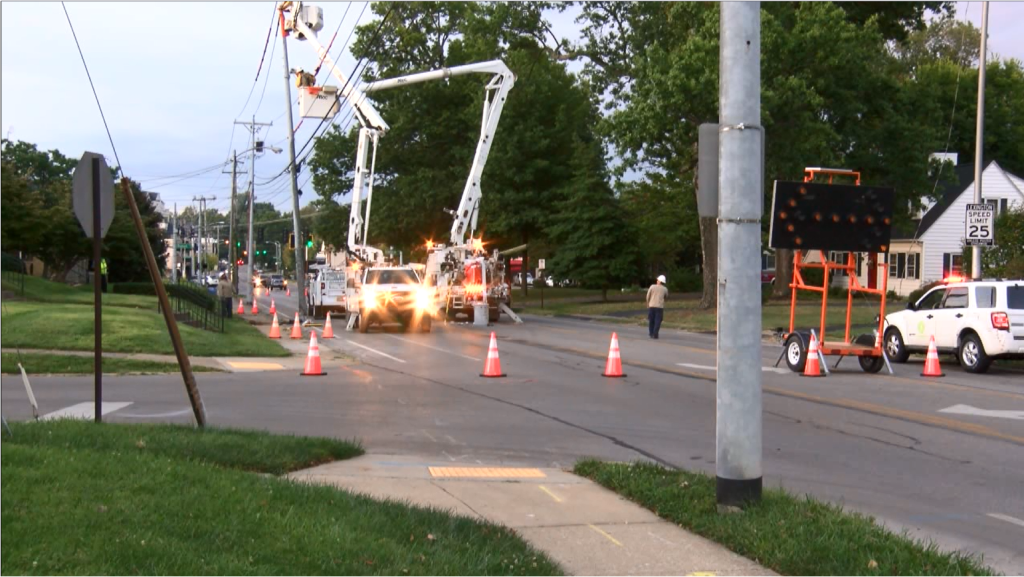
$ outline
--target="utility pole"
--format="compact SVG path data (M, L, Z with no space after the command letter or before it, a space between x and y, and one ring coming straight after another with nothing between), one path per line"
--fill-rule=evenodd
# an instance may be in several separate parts
M975 149L974 178L974 194L973 203L978 204L983 203L982 196L983 150L986 67L989 5L987 1L982 3L982 23L979 68ZM982 279L981 253L983 248L979 245L974 245L972 248L971 279Z
M176 203L174 203L174 210L172 218L172 223L171 227L173 232L172 237L171 266L171 279L173 284L177 283L178 276L177 269L178 237L179 232L177 225L177 212Z
M247 262L248 280L248 286L245 293L239 293L250 295L252 299L255 299L255 293L253 285L254 273L254 239L253 232L254 204L255 196L254 192L255 182L254 167L257 150L256 141L256 134L260 126L271 126L273 123L257 123L253 115L252 122L247 122L235 121L235 124L244 125L248 127L251 133L250 162L250 177L248 195L249 202L248 221L248 233L247 246L248 258Z
M237 185L237 152L233 152L232 158L231 175L231 204L229 212L229 246L228 255L231 274L231 280L234 292L238 291L237 270L237 258L235 248L235 216Z
M760 2L725 1L720 4L720 72L718 266L717 408L716 431L716 496L720 511L760 500L762 491L762 375L760 354L761 330L760 268L762 200L764 192L761 160L762 136L760 122Z
M284 22L283 17L280 22L282 35L283 56L286 104L286 115L289 157L289 165L293 205L293 227L296 241L295 252L296 280L298 284L296 294L300 315L306 317L308 313L307 302L305 296L305 243L300 243L302 238L296 167L296 157L294 137L294 129L290 91L290 71L287 47L287 32L284 28Z
M209 200L216 200L216 196L207 197L203 196L200 197L194 197L192 201L198 201L200 206L199 221L199 247L200 271L206 267L205 257L209 250L208 242L209 236L209 230L206 203Z

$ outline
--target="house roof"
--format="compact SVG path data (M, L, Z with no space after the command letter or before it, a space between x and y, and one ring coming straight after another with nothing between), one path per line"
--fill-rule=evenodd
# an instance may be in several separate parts
M958 165L954 169L954 180L943 185L937 192L938 199L935 205L923 216L915 230L913 226L907 229L893 231L893 240L904 240L920 238L942 215L974 182L974 163ZM985 165L983 172L992 163L990 159Z

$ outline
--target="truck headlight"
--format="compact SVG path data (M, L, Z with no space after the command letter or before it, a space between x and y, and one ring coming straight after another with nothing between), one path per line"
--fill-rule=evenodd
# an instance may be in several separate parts
M421 311L431 308L433 305L433 292L425 288L420 288L416 293L415 300L416 308Z
M368 309L372 309L376 307L377 303L377 296L373 291L368 291L363 294L362 298L363 306Z

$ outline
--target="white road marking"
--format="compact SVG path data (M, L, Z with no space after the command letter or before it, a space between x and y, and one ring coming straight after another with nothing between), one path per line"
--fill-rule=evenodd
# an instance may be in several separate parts
M1024 520L1019 519L1014 517L997 513L988 513L987 516L1014 524L1019 526L1024 527Z
M386 335L392 338L405 342L416 345L442 352L456 356L460 356L469 360L478 361L482 361L483 359L449 351L441 348L429 345L412 340L392 335Z
M346 340L346 342L374 353L404 364L406 363L406 361L364 345L355 342L350 340Z
M677 366L704 370L717 371L717 367L713 366L702 365L686 363L677 363ZM789 370L777 367L762 367L762 372L771 372L779 374L787 374L791 372Z
M977 408L970 405L958 404L937 411L941 413L948 413L970 415L986 417L1002 418L1018 420L1024 420L1024 410L992 410Z
M95 403L90 401L77 404L44 415L40 420L48 420L65 418L80 419L90 419L94 418L95 412ZM132 404L132 402L103 402L101 408L101 414L104 415L124 408Z
M431 441L436 443L437 441L438 440L425 430L422 430L423 434L428 437Z

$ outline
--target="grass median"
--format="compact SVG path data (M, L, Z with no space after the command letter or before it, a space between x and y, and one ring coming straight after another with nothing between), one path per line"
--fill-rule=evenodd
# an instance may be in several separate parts
M245 575L394 574L558 574L558 568L507 529L438 511L411 507L393 502L380 502L329 487L301 484L272 476L319 463L356 456L362 451L354 444L331 439L276 436L254 431L206 430L172 426L118 425L60 421L12 424L13 436L3 435L2 522L9 541L0 554L5 572L16 574L241 574Z
M745 509L742 513L721 515L717 512L714 479L705 474L671 470L645 463L625 464L587 460L577 463L574 472L591 479L690 531L716 542L783 575L990 575L994 573L976 558L958 553L941 552L934 546L890 531L876 524L872 518L806 497L797 497L779 489L765 489L761 502Z
M95 301L92 284L74 286L25 275L24 280L24 298L35 301L55 303L93 305ZM101 295L104 306L156 309L156 296L105 293ZM14 291L15 286L4 281L3 288Z
M1 353L0 358L0 372L7 374L19 373L18 362L22 363L28 373L35 374L92 374L94 370L93 356L47 354L43 353L25 353L20 356L16 353ZM179 371L179 366L175 363L112 357L103 357L103 374L149 374L174 373ZM220 372L214 368L193 364L191 369L195 372Z
M52 350L92 350L94 342L94 312L91 306L21 301L4 303L0 336L5 347ZM163 316L152 309L136 309L121 307L105 307L103 313L103 350L108 352L174 354ZM209 356L241 356L282 357L290 355L280 344L268 339L257 329L240 319L232 318L225 321L225 331L221 333L202 330L183 324L178 325L186 350L190 355Z

